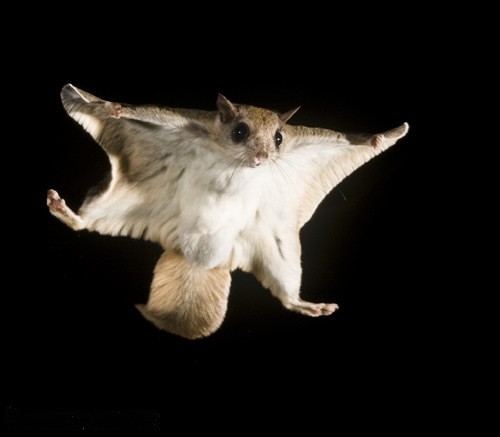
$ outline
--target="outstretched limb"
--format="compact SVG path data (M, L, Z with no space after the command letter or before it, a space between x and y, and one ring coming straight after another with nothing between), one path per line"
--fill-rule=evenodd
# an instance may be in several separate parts
M315 303L306 301L300 298L301 273L300 252L300 242L298 236L286 239L275 237L263 244L260 260L255 263L252 273L257 277L264 287L269 288L273 295L278 298L287 309L313 317L330 315L338 309L338 305L334 303Z
M299 298L298 300L284 305L287 309L307 315L312 317L316 317L324 315L330 315L334 312L339 308L337 304L333 303L315 303L304 301Z
M51 214L56 217L64 223L71 228L76 231L84 229L86 227L85 222L82 217L78 215L69 208L66 204L64 199L62 199L56 191L51 189L47 194L47 205Z

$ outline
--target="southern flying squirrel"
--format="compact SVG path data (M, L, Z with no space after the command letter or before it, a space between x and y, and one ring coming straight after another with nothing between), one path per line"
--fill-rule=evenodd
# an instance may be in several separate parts
M407 124L377 135L345 134L325 129L288 125L288 121L298 108L282 114L252 106L235 104L219 94L216 111L176 109L153 106L135 106L104 101L69 84L61 92L64 108L105 150L111 162L112 178L106 190L100 194L86 199L77 214L71 210L54 190L49 190L47 200L50 212L74 230L87 230L112 235L125 235L159 243L166 250L157 263L148 303L137 306L143 315L161 329L192 339L209 335L218 329L225 316L230 286L230 272L238 268L251 273L289 309L310 316L330 315L339 307L334 303L309 303L300 298L301 271L299 230L310 218L321 201L334 186L364 163L396 143L408 130Z

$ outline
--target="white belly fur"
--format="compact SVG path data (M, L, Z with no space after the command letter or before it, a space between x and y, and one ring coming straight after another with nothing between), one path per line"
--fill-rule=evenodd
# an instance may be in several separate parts
M112 171L113 179L107 191L81 208L80 213L86 220L88 229L111 235L126 235L136 238L143 238L160 244L167 250L181 251L191 263L208 268L225 265L234 268L250 264L263 233L271 232L264 222L267 215L260 206L273 188L272 174L267 167L230 169L223 161L219 166L220 156L205 154L185 156L191 161L186 166L180 159L178 166L186 170L177 184L171 183L180 172L169 171L139 185L129 184L120 174L117 162L112 159ZM257 215L262 220L256 221Z
M261 177L263 173L258 169L244 168L239 170L236 174L232 174L233 170L225 172L215 169L208 173L201 168L193 166L185 176L180 192L180 206L179 241L181 250L188 260L194 264L209 268L227 264L234 247L237 236L254 220L258 206L262 184L266 181ZM226 188L214 189L218 184L217 178L232 181Z

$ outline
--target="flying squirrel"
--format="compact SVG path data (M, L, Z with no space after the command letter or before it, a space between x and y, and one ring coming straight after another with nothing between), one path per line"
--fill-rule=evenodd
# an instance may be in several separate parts
M219 328L225 317L231 280L230 272L238 268L251 273L288 309L313 317L332 314L338 307L335 303L313 303L300 299L301 263L300 229L311 217L320 202L338 183L363 164L396 143L408 130L408 123L379 134L346 134L326 129L288 125L288 121L299 108L281 114L270 110L231 102L219 93L216 111L177 109L149 105L136 106L105 101L68 84L62 88L61 97L64 108L104 149L111 163L111 181L105 190L97 195L87 197L77 213L73 212L55 190L48 190L47 203L50 213L74 230L88 230L107 235L124 236L152 241L161 245L165 251L157 262L147 303L136 305L143 316L157 327L189 339L207 337Z

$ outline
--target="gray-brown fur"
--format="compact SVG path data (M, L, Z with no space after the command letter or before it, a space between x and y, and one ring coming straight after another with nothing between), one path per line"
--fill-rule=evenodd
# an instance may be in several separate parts
M172 158L172 150L165 150L162 129L152 122L162 119L163 110L157 106L134 107L129 105L124 107L122 111L130 115L145 118L140 120L123 118L117 119L110 117L103 101L79 89L78 91L91 101L85 102L72 86L66 84L61 94L63 105L68 113L80 112L96 117L102 124L101 134L94 138L109 155L118 157L120 165L120 172L128 182L137 182L153 177L170 166L175 168L175 158ZM210 136L206 126L216 117L216 112L180 109L168 109L167 111L192 120L186 129L179 129L179 135L192 132L193 137L203 135ZM175 143L168 146L175 149ZM175 150L177 155L182 151ZM148 117L143 116L148 113Z

